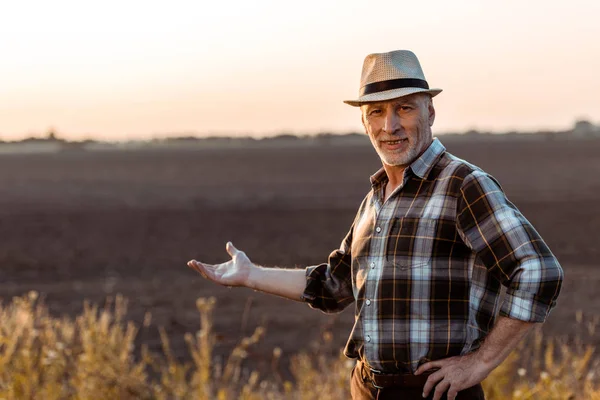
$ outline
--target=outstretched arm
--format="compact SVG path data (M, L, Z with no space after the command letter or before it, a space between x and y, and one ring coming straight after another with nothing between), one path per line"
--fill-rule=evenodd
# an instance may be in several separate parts
M416 374L435 368L439 368L439 370L430 375L424 387L423 397L427 397L435 385L434 400L439 400L446 391L448 400L454 400L458 392L473 386L484 380L510 353L535 324L500 316L495 325L478 350L472 353L462 356L458 356L425 363L417 369Z
M193 260L189 261L187 265L201 274L205 278L222 285L227 286L240 286L249 288L271 294L298 301L303 301L302 295L306 287L306 269L289 269L267 268L253 264L245 253L235 248L231 242L228 242L226 246L227 251L232 259L224 263L211 265Z

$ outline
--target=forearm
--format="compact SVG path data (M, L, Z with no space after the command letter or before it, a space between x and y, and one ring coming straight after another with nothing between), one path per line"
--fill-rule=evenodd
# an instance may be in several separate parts
M484 341L478 351L470 353L464 356L457 356L428 362L419 367L416 372L417 375L434 368L439 369L430 375L423 389L423 397L427 397L435 387L434 399L439 400L443 393L447 391L447 398L454 400L460 391L471 387L479 383L484 379L505 359L532 327L534 323L503 317L499 317L495 325Z
M255 265L251 270L245 286L252 289L271 294L294 300L301 301L301 297L306 287L306 269L290 269L268 268Z
M493 328L484 341L480 348L477 352L478 356L483 363L487 365L490 371L494 369L504 361L509 354L533 327L536 323L527 322L501 316L500 315Z

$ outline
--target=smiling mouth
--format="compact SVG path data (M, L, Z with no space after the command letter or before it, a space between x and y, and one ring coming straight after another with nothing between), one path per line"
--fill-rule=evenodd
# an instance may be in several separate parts
M387 141L382 141L383 143L391 145L399 144L408 140L409 139L401 139L397 140Z

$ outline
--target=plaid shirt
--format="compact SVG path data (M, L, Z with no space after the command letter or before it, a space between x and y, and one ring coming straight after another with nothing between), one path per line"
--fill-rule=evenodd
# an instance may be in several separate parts
M362 202L351 228L338 250L331 252L328 263L306 268L307 285L302 297L310 306L328 313L340 311L356 300L355 322L344 352L347 357L361 359L375 369L390 372L412 372L427 361L465 354L478 348L493 326L497 314L524 321L543 322L555 304L562 282L563 272L556 259L535 229L506 197L497 181L477 167L448 153L438 139L434 139L428 149L405 170L403 182L383 204L387 176L382 168L371 177L372 189ZM504 301L500 302L502 285L507 286Z

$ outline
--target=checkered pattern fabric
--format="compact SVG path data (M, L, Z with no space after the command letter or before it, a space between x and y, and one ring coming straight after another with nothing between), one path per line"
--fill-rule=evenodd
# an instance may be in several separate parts
M508 199L495 179L477 167L448 153L439 140L435 138L429 148L405 171L403 182L384 203L383 199L387 177L383 168L371 177L372 189L363 201L350 230L339 248L331 253L327 263L306 268L307 285L302 297L310 306L328 313L338 312L355 301L355 323L344 351L349 358L359 357L374 369L389 372L413 372L422 364L428 361L464 354L477 349L491 329L498 314L525 321L543 322L555 304L562 284L563 272L556 258L530 223ZM506 293L502 296L502 286L506 286Z

